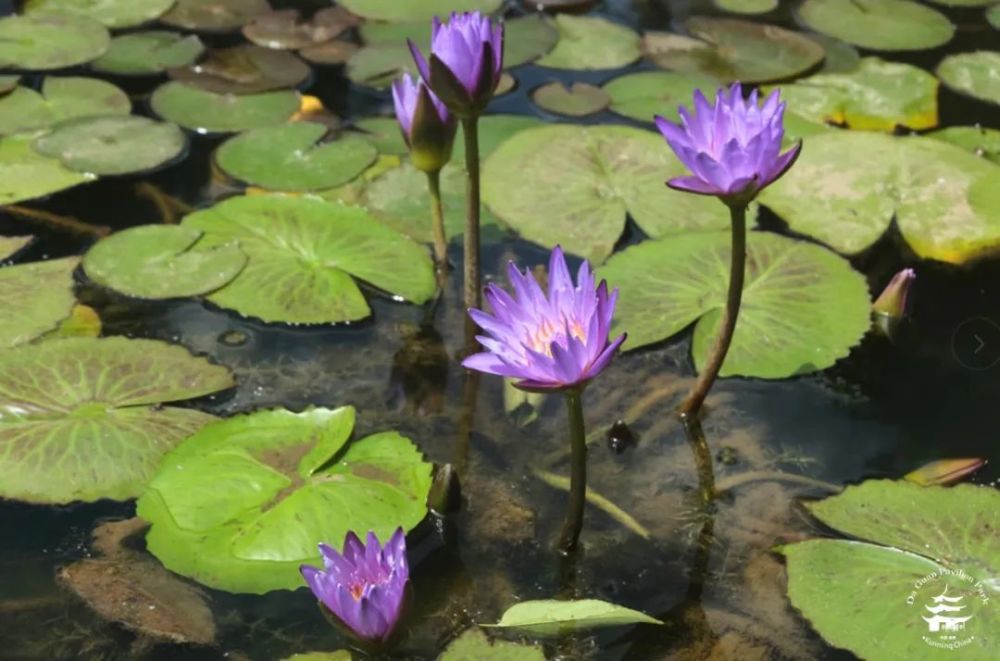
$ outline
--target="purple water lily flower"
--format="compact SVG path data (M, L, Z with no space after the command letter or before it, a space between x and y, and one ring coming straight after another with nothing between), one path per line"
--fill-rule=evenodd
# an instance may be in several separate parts
M413 163L420 170L426 172L437 172L450 160L457 127L457 121L444 104L426 85L421 79L405 74L392 84L392 93L396 116L401 128L406 143L410 150Z
M502 24L494 24L489 17L476 12L454 12L447 23L442 23L436 16L433 20L430 59L426 59L412 41L408 42L416 65L423 79L448 107L453 112L462 117L479 114L489 101L499 83L503 65L504 31Z
M409 576L405 538L402 528L398 528L383 548L374 532L368 532L366 545L351 531L345 538L343 554L339 553L326 544L319 545L326 571L307 565L301 565L300 570L307 584L321 603L362 642L372 644L383 644L393 632L400 618Z
M477 337L487 351L470 356L462 362L466 368L519 380L516 385L522 389L541 391L565 390L583 385L603 370L609 363L627 336L623 335L609 342L609 332L618 294L617 288L609 294L605 280L596 288L589 264L585 261L580 265L575 286L562 251L557 245L550 256L547 297L529 270L521 273L512 262L508 264L508 278L514 290L514 297L493 283L487 287L486 298L493 311L492 315L477 309L469 309L470 317L489 335Z
M784 134L783 119L785 104L779 101L779 93L776 89L760 107L755 89L744 102L740 83L735 83L727 90L719 89L713 107L699 89L694 93L694 114L683 107L679 108L681 123L676 125L660 116L655 116L655 123L675 153L693 175L671 179L667 182L670 187L699 194L717 196L729 203L745 204L755 197L758 192L782 176L792 165L800 153L801 141L784 154L780 153Z

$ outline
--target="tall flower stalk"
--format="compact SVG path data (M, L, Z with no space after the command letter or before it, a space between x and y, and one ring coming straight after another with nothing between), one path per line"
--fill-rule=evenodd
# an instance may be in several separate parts
M481 299L479 256L480 194L480 159L478 141L478 120L492 98L500 80L503 63L504 36L503 27L477 12L459 13L455 12L445 24L437 18L433 19L430 55L428 60L413 43L409 42L411 52L422 79L461 122L464 136L467 179L467 208L464 240L465 302L468 307L479 307Z
M668 180L667 185L675 189L702 195L715 196L729 208L731 220L731 258L728 294L720 328L706 362L694 385L679 408L683 416L696 416L716 379L729 349L736 327L743 291L746 256L746 210L759 192L779 178L793 165L801 150L801 141L782 155L784 105L776 90L759 106L756 89L744 101L740 84L735 82L729 89L718 89L714 104L710 104L700 90L695 92L693 114L683 107L679 109L681 123L675 124L659 116L655 117L656 125L681 162L692 174Z
M605 281L595 287L594 277L586 260L581 264L574 284L561 249L557 246L550 256L547 295L528 269L523 274L512 262L508 266L508 279L513 289L513 296L494 284L489 285L485 294L493 314L474 308L469 310L470 317L486 334L477 338L486 351L466 357L462 364L469 369L513 379L516 387L533 392L563 392L566 397L571 454L570 500L557 546L567 554L576 548L582 527L586 489L586 463L587 451L582 399L585 386L608 365L625 339L624 333L611 342L609 332L618 294L617 289L609 293Z

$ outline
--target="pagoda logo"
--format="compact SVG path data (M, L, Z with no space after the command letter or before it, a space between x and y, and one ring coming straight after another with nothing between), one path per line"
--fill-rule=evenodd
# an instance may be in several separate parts
M929 632L936 633L943 631L948 632L954 632L964 630L966 622L972 619L972 615L961 615L962 611L966 610L966 606L960 605L965 596L947 597L947 585L945 590L939 595L932 598L933 605L925 606L925 610L929 611L932 615L931 617L923 616L928 625Z

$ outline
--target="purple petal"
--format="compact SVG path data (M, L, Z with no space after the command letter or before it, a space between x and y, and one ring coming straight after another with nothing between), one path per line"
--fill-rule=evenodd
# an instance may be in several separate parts
M407 39L407 43L415 64L421 77L424 82L429 84L430 76L430 72L428 63L419 48L414 44L412 40Z
M679 126L665 119L664 117L658 115L653 118L655 124L663 136L671 145L676 150L675 145L691 148L690 138L687 133Z
M786 173L795 162L801 153L802 141L800 140L786 153L778 157L770 173L768 173L760 185L761 188L768 186Z
M713 185L695 176L674 177L666 182L669 187L674 189L698 194L715 196L726 193Z

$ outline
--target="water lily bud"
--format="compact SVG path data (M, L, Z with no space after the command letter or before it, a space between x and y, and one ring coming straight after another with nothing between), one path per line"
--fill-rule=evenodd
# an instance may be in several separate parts
M392 92L396 115L415 168L425 172L437 172L451 159L452 149L457 128L457 120L435 94L419 79L415 80L405 73L401 78L393 83Z
M876 300L872 307L875 320L875 327L883 334L888 337L892 336L896 327L905 314L907 305L907 301L911 285L915 278L915 272L911 269L904 269L896 274Z

